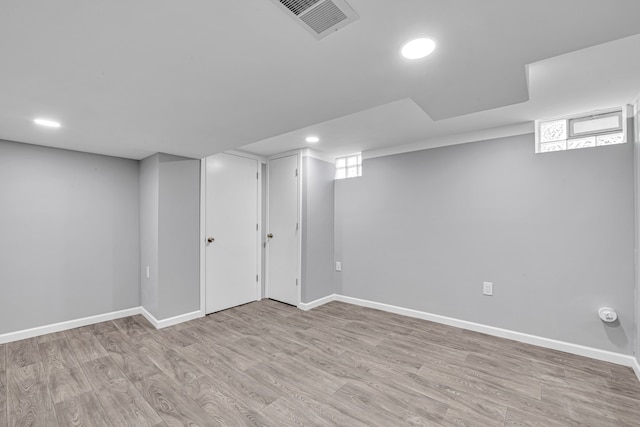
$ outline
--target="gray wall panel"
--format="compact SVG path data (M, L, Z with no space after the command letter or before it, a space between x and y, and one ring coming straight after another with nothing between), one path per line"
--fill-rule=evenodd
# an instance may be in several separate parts
M140 306L139 259L138 165L137 161L4 141L0 141L0 334Z
M158 312L159 320L199 310L200 284L199 258L200 220L200 160L160 154L159 220L158 254L160 305Z
M305 156L303 160L302 225L302 302L306 303L335 293L334 286L334 182L335 166L331 163Z
M140 161L140 177L139 181L140 191L140 234L141 256L140 276L141 292L141 305L155 317L159 317L158 260L159 204L159 153ZM149 267L149 277L146 276L146 267Z
M634 322L634 204L632 144L535 155L533 135L519 136L365 160L361 178L336 181L336 257L343 262L343 273L336 273L336 288L345 295L414 309L516 331L627 354L632 353L636 334ZM620 317L619 325L606 326L598 319L597 310L602 305L614 306ZM494 297L482 296L482 281L494 281Z
M200 193L200 164L199 160L158 153L141 161L140 173L141 205L140 223L141 227L141 284L142 306L154 316L157 320L161 320L199 310L199 237ZM150 279L146 278L146 265L150 266Z

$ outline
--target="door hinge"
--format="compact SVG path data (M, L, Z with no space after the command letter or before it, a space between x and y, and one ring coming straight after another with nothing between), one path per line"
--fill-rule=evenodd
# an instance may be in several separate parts
M298 286L298 279L296 279L296 286Z
M259 280L259 276L257 274L256 276L256 282L260 281Z
M300 230L299 229L299 223L296 223L296 231Z
M259 172L256 172L256 179L259 179Z
M298 170L296 167L295 174L296 178L298 175Z
M259 224L256 224L256 231L260 230L259 229Z

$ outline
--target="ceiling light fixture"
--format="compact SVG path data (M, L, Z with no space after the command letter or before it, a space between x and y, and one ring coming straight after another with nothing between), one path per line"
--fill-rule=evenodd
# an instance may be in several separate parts
M401 53L405 58L413 60L423 58L427 56L433 52L435 48L435 43L432 39L426 38L418 38L410 41L404 44L402 48Z
M319 137L315 136L309 136L304 140L308 143L316 143L320 141Z
M56 128L58 128L62 125L58 122L46 119L38 118L37 118L33 120L34 122L35 123L41 126Z

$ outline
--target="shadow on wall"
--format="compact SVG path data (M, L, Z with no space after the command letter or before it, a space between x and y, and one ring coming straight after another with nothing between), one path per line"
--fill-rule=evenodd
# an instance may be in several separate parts
M617 348L626 348L628 343L627 333L618 318L613 322L602 322L602 326L610 342L614 344Z

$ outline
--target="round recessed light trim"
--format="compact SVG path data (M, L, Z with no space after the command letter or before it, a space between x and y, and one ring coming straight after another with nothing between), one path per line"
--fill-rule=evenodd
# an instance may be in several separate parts
M35 124L42 126L54 128L60 128L61 124L58 122L52 120L40 118L37 118L33 120Z
M423 58L427 56L432 53L435 49L435 43L432 39L428 38L418 38L411 40L404 44L401 50L402 56L408 59L414 60Z
M308 143L316 143L320 141L319 137L315 136L309 136L305 138L305 141Z

